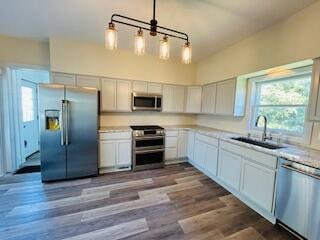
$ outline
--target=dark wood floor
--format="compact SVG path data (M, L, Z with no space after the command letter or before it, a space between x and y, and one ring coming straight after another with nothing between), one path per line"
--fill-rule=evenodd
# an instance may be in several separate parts
M188 164L170 165L163 169L145 171L108 174L94 178L48 184L41 184L39 173L19 175L0 178L0 239L95 239L105 239L109 240L118 239L195 239L262 240L266 239L277 240L296 239L293 236L278 226L274 226L246 206L217 184Z

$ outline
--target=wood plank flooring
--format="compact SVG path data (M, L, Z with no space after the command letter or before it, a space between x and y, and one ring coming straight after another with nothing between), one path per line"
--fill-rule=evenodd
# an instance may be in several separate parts
M96 240L103 239L111 240L122 239L139 240L143 239L212 240L278 240L297 239L280 227L271 224L241 202L220 186L187 163L183 163L159 169L136 172L126 172L107 174L92 178L46 184L42 184L38 173L0 177L0 239L18 240L23 239L62 239L75 240L92 239Z

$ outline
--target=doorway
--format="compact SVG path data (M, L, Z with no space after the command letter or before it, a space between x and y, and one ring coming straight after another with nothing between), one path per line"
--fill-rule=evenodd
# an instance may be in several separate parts
M22 157L28 161L32 155L38 155L39 149L39 132L38 109L38 105L37 101L38 97L37 90L37 84L21 78L21 93L20 91L21 97L21 143ZM35 166L40 164L40 162L37 162L37 158L33 157L32 160Z
M40 143L38 107L38 83L49 83L49 71L29 69L22 68L24 69L12 69L12 78L16 83L16 102L15 106L18 113L16 117L17 121L16 130L16 135L19 140L16 144L21 156L16 158L15 167L14 171L18 173L22 172L22 173L30 171L35 171L36 168L40 172Z

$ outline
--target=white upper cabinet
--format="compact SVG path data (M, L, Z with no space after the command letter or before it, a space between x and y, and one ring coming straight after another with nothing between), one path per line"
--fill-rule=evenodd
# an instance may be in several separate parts
M169 85L164 85L163 88L163 112L167 112L182 113L184 110L185 89L184 86L170 85Z
M246 91L247 81L246 79L240 79L235 78L223 81L217 83L216 98L216 108L215 112L217 115L236 116L244 116L245 110Z
M74 74L56 73L52 73L51 75L51 79L52 83L57 84L61 84L71 86L76 86L76 76Z
M148 84L147 82L139 81L133 81L133 92L142 92L144 93L148 92Z
M148 82L148 93L155 94L163 95L162 94L162 84L158 83L156 83Z
M117 80L116 101L116 108L118 111L122 111L127 112L131 111L131 91L132 93L131 86L131 81L123 80Z
M98 77L86 76L81 75L77 75L76 78L76 85L80 87L88 87L100 89L100 82Z
M217 83L217 90L216 109L216 113L220 115L233 115L234 109L235 95L236 87L236 83L235 79L231 79L231 80L222 81Z
M313 68L312 81L312 86L310 94L310 102L309 119L312 121L320 121L320 58L314 60Z
M115 79L111 79L103 78L101 80L101 99L100 97L101 103L101 111L115 111L116 109L116 96L117 82Z
M187 87L186 106L186 112L189 113L200 113L201 111L201 103L202 87L200 86L191 86Z
M202 91L202 103L201 112L207 114L213 114L215 113L216 99L217 85L218 84L215 83L211 84L203 86Z

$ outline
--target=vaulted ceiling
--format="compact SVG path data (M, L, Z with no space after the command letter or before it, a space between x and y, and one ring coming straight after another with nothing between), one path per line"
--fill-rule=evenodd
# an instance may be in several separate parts
M157 0L157 10L156 17L160 25L180 30L189 34L193 49L194 61L199 60L224 48L256 32L274 24L315 2L315 0L188 0ZM104 43L104 30L113 13L117 13L148 21L152 18L152 0L32 0L0 0L0 34L44 40L48 40L50 36L55 36L99 43ZM119 39L118 48L133 49L133 38L135 30L125 26L117 26L119 33ZM152 37L148 36L146 42L146 52L152 54L158 54L160 36ZM180 56L180 51L183 41L171 39L172 56L176 57Z

